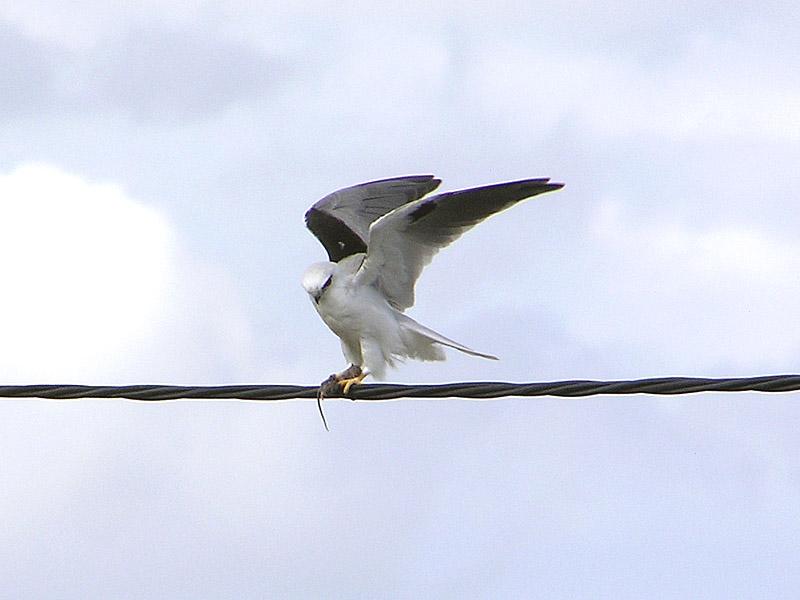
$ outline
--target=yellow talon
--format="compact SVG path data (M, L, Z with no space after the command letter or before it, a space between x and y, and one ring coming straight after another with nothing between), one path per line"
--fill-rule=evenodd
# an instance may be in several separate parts
M363 373L351 378L339 380L339 384L342 386L342 390L345 395L347 395L351 386L355 384L361 384L363 380L367 377L367 374Z

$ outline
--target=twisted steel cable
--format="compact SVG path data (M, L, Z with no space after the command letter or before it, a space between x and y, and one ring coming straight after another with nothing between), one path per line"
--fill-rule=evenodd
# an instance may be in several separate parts
M710 378L674 377L611 381L582 380L526 383L491 382L468 382L426 385L372 384L353 386L347 399L377 401L404 398L429 398L494 399L504 397L537 397L541 396L574 397L633 394L674 395L704 392L788 392L800 390L800 375L769 375L764 376L737 378ZM180 386L160 385L93 386L89 385L14 385L0 387L0 398L35 398L61 400L97 398L148 401L163 401L180 399L274 401L298 399L316 399L318 386L278 385ZM345 397L335 394L330 397Z

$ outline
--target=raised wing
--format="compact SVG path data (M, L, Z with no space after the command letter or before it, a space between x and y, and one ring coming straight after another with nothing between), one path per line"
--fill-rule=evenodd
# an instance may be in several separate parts
M312 206L305 215L306 225L325 247L331 261L336 262L355 253L366 252L370 225L376 220L393 210L407 203L417 200L435 189L442 182L431 175L392 178L365 183L343 189L327 195Z
M499 184L441 194L407 203L375 221L369 229L367 256L357 276L359 284L377 286L395 309L404 310L414 304L414 285L423 269L440 249L446 247L469 229L488 217L530 197L562 188L563 184L549 182L548 177Z

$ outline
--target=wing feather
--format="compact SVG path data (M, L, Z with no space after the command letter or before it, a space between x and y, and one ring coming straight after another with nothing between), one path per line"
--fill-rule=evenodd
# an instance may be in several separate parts
M440 184L440 180L431 175L420 175L393 178L369 182L342 189L326 196L317 202L306 212L305 219L306 225L325 247L331 261L336 262L355 253L366 252L370 225L382 216L403 205L421 198L435 189Z
M550 182L546 177L510 182L440 194L406 203L385 214L373 222L369 228L367 243L367 255L357 276L358 284L377 286L395 309L404 310L414 304L414 286L422 271L439 250L453 242L465 232L488 217L530 197L562 188L563 184Z

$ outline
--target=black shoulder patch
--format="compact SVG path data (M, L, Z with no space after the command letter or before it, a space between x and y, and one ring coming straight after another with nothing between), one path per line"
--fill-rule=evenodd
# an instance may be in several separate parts
M332 262L337 262L344 258L353 254L367 252L366 243L352 230L340 220L318 209L312 208L305 214L306 225L323 244Z
M433 201L426 201L421 204L413 211L408 215L412 223L417 221L429 214L436 209L436 203Z

